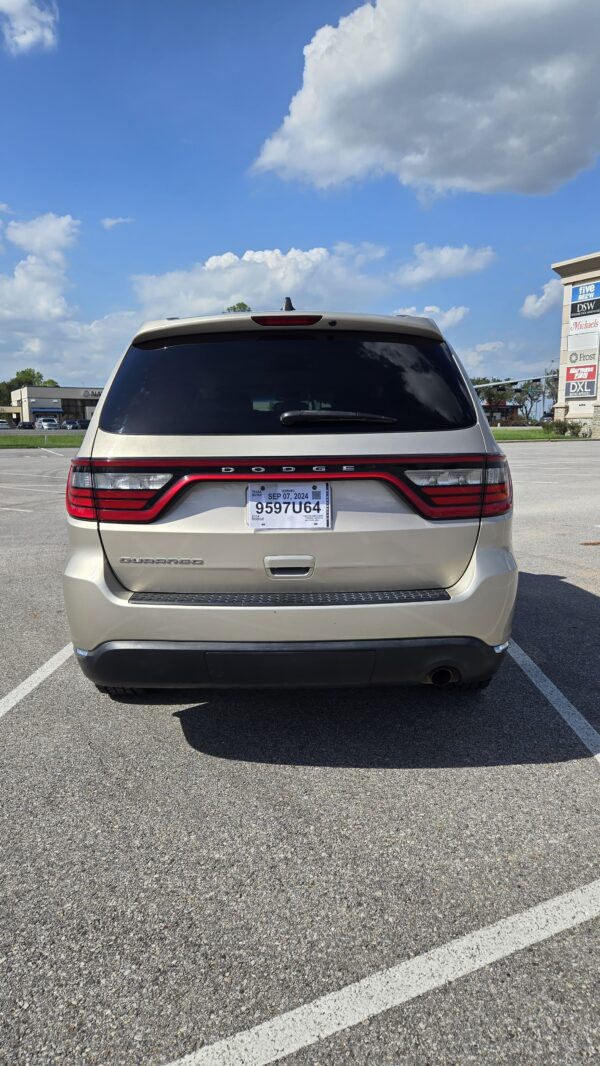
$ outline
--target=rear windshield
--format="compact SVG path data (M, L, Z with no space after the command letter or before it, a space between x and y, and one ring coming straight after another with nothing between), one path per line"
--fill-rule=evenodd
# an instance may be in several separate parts
M227 435L441 431L471 426L477 421L473 405L448 346L439 340L409 335L369 332L276 330L167 337L139 343L128 350L112 384L100 415L100 428L111 433L157 435ZM281 415L287 412L357 412L385 416L394 421L387 423L312 421L310 417L293 424L282 424Z

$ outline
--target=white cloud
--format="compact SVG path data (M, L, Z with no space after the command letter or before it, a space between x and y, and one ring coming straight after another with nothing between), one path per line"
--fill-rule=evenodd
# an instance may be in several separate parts
M480 369L484 363L484 368L487 374L492 374L498 371L489 368L496 362L489 359L493 354L504 350L505 346L504 342L500 341L483 342L471 348L459 348L458 354L462 362L469 372L474 372Z
M292 248L285 253L278 249L248 250L240 256L230 252L212 257L185 270L172 271L161 275L139 275L133 278L135 292L145 313L151 316L176 315L198 315L218 312L228 305L242 300L260 309L280 307L285 296L290 294L296 306L320 308L327 304L330 308L364 307L393 286L393 277L389 272L371 273L362 268L370 261L381 258L382 249L372 245L352 245L341 243L331 250L321 247L304 250Z
M69 215L61 216L49 213L27 221L10 221L5 229L5 235L11 243L29 253L16 264L11 274L0 274L0 319L6 328L10 325L18 331L32 322L54 321L65 317L69 310L65 295L68 284L64 251L76 240L79 223Z
M68 251L77 237L79 223L71 217L48 214L26 221L13 219L7 226L13 247L22 248L24 254L12 271L0 275L0 379L9 378L20 366L32 364L64 384L100 385L145 318L175 315L218 313L230 304L243 299L256 309L280 308L284 296L291 295L297 307L364 310L398 298L397 267L387 259L385 249L373 244L339 243L330 248L249 250L240 255L229 252L209 258L186 269L132 278L134 297L126 307L85 322L69 302ZM462 353L470 370L485 362L485 371L497 373L503 368L489 365L495 356L507 360L500 341L490 341ZM468 313L462 305L442 310L433 304L424 307L424 313L433 315L444 329L456 324Z
M492 247L473 248L466 244L460 247L446 246L429 246L425 243L419 243L413 246L414 259L400 267L396 277L400 284L415 286L434 280L457 277L482 270L488 266L496 257Z
M58 7L52 0L0 0L0 21L6 49L11 54L17 56L35 48L52 49L57 43Z
M528 295L525 299L520 311L521 315L527 318L539 318L554 306L562 305L563 299L563 286L561 281L557 279L552 279L544 285L540 297L533 294Z
M90 322L83 322L73 317L73 309L66 308L65 317L57 319L28 320L21 323L20 327L4 331L0 337L0 379L8 378L23 365L33 365L47 376L55 378L62 384L102 386L115 362L125 349L143 320L139 311L117 311Z
M387 252L386 248L371 242L364 241L357 245L347 242L337 242L333 248L334 252L341 256L351 256L356 266L361 266L366 263L378 260L384 258Z
M10 221L6 228L6 236L15 245L27 251L55 262L62 262L64 250L75 242L77 237L80 223L70 215L58 216L53 213L48 213L26 222Z
M16 328L31 321L36 322L51 320L64 317L68 309L64 294L67 286L66 274L62 265L49 261L38 256L30 255L16 264L12 274L0 274L0 321L5 324L10 323Z
M108 230L120 225L125 224L133 223L134 219L130 217L120 217L107 217L100 220L103 227Z
M10 208L8 204L4 202L0 202L0 213L7 214L12 214L14 213Z
M228 305L242 299L259 309L280 307L285 296L290 294L298 307L364 308L396 289L393 270L381 262L386 250L369 243L356 244L341 243L332 248L249 250L239 256L227 251L185 269L154 275L141 275L132 279L136 299L128 310L113 312L91 322L82 322L67 301L69 285L65 252L76 238L78 223L69 216L45 215L27 222L15 221L8 226L12 243L30 253L14 266L13 274L0 275L0 356L5 352L0 379L14 373L16 353L37 355L41 370L62 382L97 383L102 381L144 318L220 312Z
M600 149L600 111L597 106L597 55L600 45L600 4L592 0L518 0L380 0L360 6L335 26L321 26L305 49L303 85L293 98L281 127L264 143L254 169L307 180L322 188L369 175L393 174L405 185L438 193L452 191L547 193L593 163Z
M52 341L52 360L47 365L46 373L63 383L103 385L115 362L123 353L142 322L142 316L138 310L124 310L110 313L90 322L82 322L75 319L68 319L58 325Z
M446 310L443 310L439 307L435 305L426 305L422 310L418 310L416 306L400 308L391 313L398 315L408 315L423 316L433 318L442 331L449 329L459 324L466 316L469 312L469 308L465 306L453 306Z

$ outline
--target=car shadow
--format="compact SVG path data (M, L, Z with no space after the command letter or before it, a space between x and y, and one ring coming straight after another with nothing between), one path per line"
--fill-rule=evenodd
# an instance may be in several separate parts
M193 749L215 758L270 764L331 767L380 768L465 767L553 763L589 757L587 750L509 656L487 690L467 693L452 688L437 690L427 686L416 688L368 688L269 690L213 690L193 693L158 693L148 702L178 704L174 715L179 721L186 740ZM585 618L599 626L598 598L573 586L558 576L521 574L514 634L533 658L542 632L546 661L539 664L560 684L549 668L553 661L559 665L565 646L565 618ZM598 655L592 665L598 686ZM527 647L527 632L531 632L534 648Z

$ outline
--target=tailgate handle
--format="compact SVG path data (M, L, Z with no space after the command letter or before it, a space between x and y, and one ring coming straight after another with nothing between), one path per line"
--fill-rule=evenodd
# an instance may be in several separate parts
M311 556L268 556L264 558L264 564L268 575L273 578L301 578L310 577L314 571L315 559Z

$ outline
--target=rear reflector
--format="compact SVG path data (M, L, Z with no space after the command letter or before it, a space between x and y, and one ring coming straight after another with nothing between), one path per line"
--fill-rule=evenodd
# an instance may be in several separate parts
M384 483L424 518L431 521L450 520L475 520L506 514L512 507L512 486L507 460L501 455L474 454L451 456L401 456L300 459L155 459L73 460L67 486L67 508L69 515L77 519L107 522L151 523L183 492L197 483L307 480L376 480Z
M323 315L295 315L289 313L285 314L272 316L252 316L252 321L261 326L307 326L315 324L322 320Z
M94 488L101 490L138 491L156 490L162 488L172 478L170 473L157 473L151 472L147 473L129 472L121 473L110 471L96 471L93 478ZM77 487L77 480L80 475L75 474L73 480L74 487ZM84 478L90 476L86 474Z
M480 466L475 468L453 469L428 469L406 470L406 476L415 484L426 488L437 487L444 487L481 486L482 482L483 470Z

